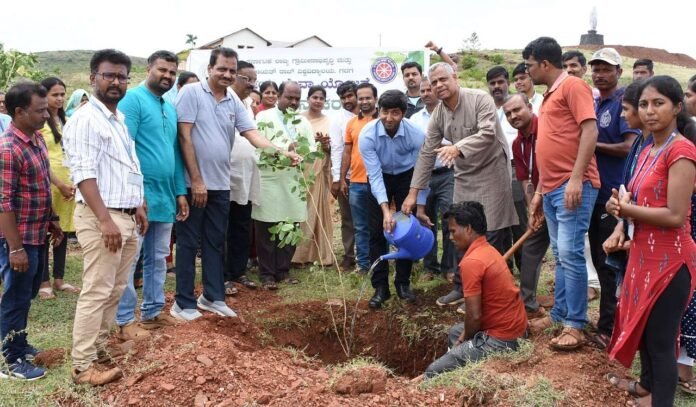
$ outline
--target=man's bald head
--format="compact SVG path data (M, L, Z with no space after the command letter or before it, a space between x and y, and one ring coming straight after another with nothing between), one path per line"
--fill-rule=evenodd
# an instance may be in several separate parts
M279 88L278 101L277 105L280 110L284 112L289 108L296 111L299 109L300 100L301 96L301 89L298 83L294 81L286 81L281 84Z

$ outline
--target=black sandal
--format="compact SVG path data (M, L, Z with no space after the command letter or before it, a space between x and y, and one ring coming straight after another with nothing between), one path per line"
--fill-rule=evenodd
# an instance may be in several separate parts
M278 287L275 281L267 280L269 281L264 281L262 285L264 289L269 290L277 290L278 288Z
M641 394L638 389L639 381L620 378L617 374L613 373L608 373L605 377L614 387L620 390L628 392L632 397L639 398L645 397L651 394L644 389L640 389L645 393ZM626 389L619 388L619 384L624 380L627 381L628 385Z
M607 348L611 338L608 336L604 334L598 333L591 335L589 337L590 342L592 345L594 347L601 350L605 350Z
M257 284L246 276L247 275L242 275L242 276L238 278L237 282L241 284L245 287L249 289L255 289L257 288Z
M235 287L234 282L230 281L228 281L224 283L225 293L226 296L232 296L237 294L239 290Z
M299 284L301 282L297 279L292 277L288 277L282 280L282 282L286 284L293 285Z

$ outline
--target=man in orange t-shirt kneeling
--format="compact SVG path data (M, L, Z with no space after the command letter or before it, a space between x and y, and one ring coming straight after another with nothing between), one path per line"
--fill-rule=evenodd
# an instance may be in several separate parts
M470 201L453 204L445 215L450 233L450 238L459 251L465 253L459 265L466 308L465 322L454 325L449 331L448 343L450 350L430 365L423 374L426 379L431 378L438 374L455 369L468 363L477 361L493 353L518 350L518 339L525 335L528 322L519 289L515 284L505 261L496 249L486 241L487 224L483 206L479 203Z

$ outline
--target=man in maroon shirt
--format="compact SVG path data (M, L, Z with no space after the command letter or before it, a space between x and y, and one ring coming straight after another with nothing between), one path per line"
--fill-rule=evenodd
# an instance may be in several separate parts
M515 176L520 182L525 193L525 202L528 207L537 187L539 174L536 162L535 146L537 131L537 116L533 114L533 107L524 93L509 95L502 106L507 120L513 128L518 129L518 134L512 144L513 159L515 163ZM547 227L544 222L541 227L526 241L521 250L520 289L529 319L545 316L545 309L538 304L536 294L542 261L550 243Z
M31 300L38 292L42 276L42 254L49 228L55 245L62 240L62 232L52 216L49 163L46 145L40 131L49 116L46 89L37 84L24 82L13 86L6 95L7 108L12 121L7 131L0 136L0 271L4 286L4 293L0 307L0 336L5 363L0 364L0 378L11 378L27 380L38 380L46 375L45 369L34 366L31 362L38 351L28 343L26 329Z

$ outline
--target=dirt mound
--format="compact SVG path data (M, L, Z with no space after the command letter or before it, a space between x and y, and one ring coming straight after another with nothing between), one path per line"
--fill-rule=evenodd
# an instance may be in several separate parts
M36 355L33 361L37 366L48 368L52 368L61 365L65 359L66 354L66 350L62 348L55 348L53 349L49 349L41 352Z
M586 49L594 51L604 47L610 47L615 48L622 57L627 57L639 59L642 58L647 58L653 60L654 62L658 62L690 68L696 68L696 59L695 59L688 55L680 53L671 53L663 49L635 46L613 45L606 45L602 46L594 45L568 46L563 48L572 49L576 48L581 49Z

